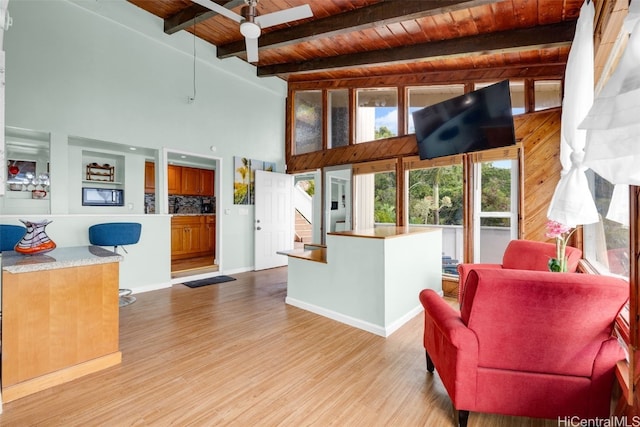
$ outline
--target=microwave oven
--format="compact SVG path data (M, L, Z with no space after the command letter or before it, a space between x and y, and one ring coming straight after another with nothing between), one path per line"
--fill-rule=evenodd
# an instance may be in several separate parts
M124 206L124 190L120 189L90 188L84 187L82 189L82 206Z

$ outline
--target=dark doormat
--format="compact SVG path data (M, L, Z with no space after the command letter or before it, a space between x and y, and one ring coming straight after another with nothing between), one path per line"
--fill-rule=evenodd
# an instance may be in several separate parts
M210 278L192 281L182 283L191 288L195 288L209 285L222 283L237 280L230 276L220 275L222 276L218 276Z

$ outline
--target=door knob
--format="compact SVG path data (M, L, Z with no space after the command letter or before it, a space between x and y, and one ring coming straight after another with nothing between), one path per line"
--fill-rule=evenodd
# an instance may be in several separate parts
M261 227L258 226L256 229L257 230L261 230Z

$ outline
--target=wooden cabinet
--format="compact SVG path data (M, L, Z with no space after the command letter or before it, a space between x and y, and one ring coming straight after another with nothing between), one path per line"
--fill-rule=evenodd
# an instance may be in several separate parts
M2 271L2 398L7 402L83 376L120 363L118 288L119 266L117 261L97 264L39 270L17 273ZM58 248L52 253L56 259L68 260L79 248ZM44 262L41 268L48 268Z
M208 216L204 216L204 224L202 230L202 241L203 250L215 255L215 240L216 236L215 232L216 222L216 217L212 215Z
M214 196L214 188L215 172L212 170L200 170L200 181L201 195L206 196Z
M181 194L182 183L181 185L182 177L182 169L180 166L168 165L167 173L168 185L168 194Z
M200 170L198 169L186 167L182 167L182 179L181 194L188 195L201 195L201 183Z
M145 162L145 193L155 193L155 164L152 162Z
M177 216L172 218L171 229L171 260L190 258L198 256L212 255L215 250L215 216L211 215L195 215L191 216Z
M201 245L202 225L201 216L180 216L172 218L171 231L171 237L172 259L186 258L201 251Z
M168 168L168 180L169 194L203 196L213 197L214 193L214 171L195 168L170 165Z

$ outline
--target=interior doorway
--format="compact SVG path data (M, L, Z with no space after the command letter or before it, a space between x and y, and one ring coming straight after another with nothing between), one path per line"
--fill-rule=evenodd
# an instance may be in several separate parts
M319 243L321 241L320 236L320 213L321 205L318 201L321 194L321 184L319 179L319 172L299 174L294 176L294 190L293 199L295 220L294 235L294 248L303 248L305 244Z
M322 243L326 243L326 234L331 232L352 230L352 165L343 165L334 167L328 167L324 169L324 181L325 185L324 194L324 216L325 220L323 226Z
M161 184L160 209L161 213L172 215L171 224L171 279L181 279L187 277L203 278L219 274L222 259L220 239L221 224L218 197L222 185L221 158L208 156L182 151L165 149L163 152L161 172L158 176L158 180Z

